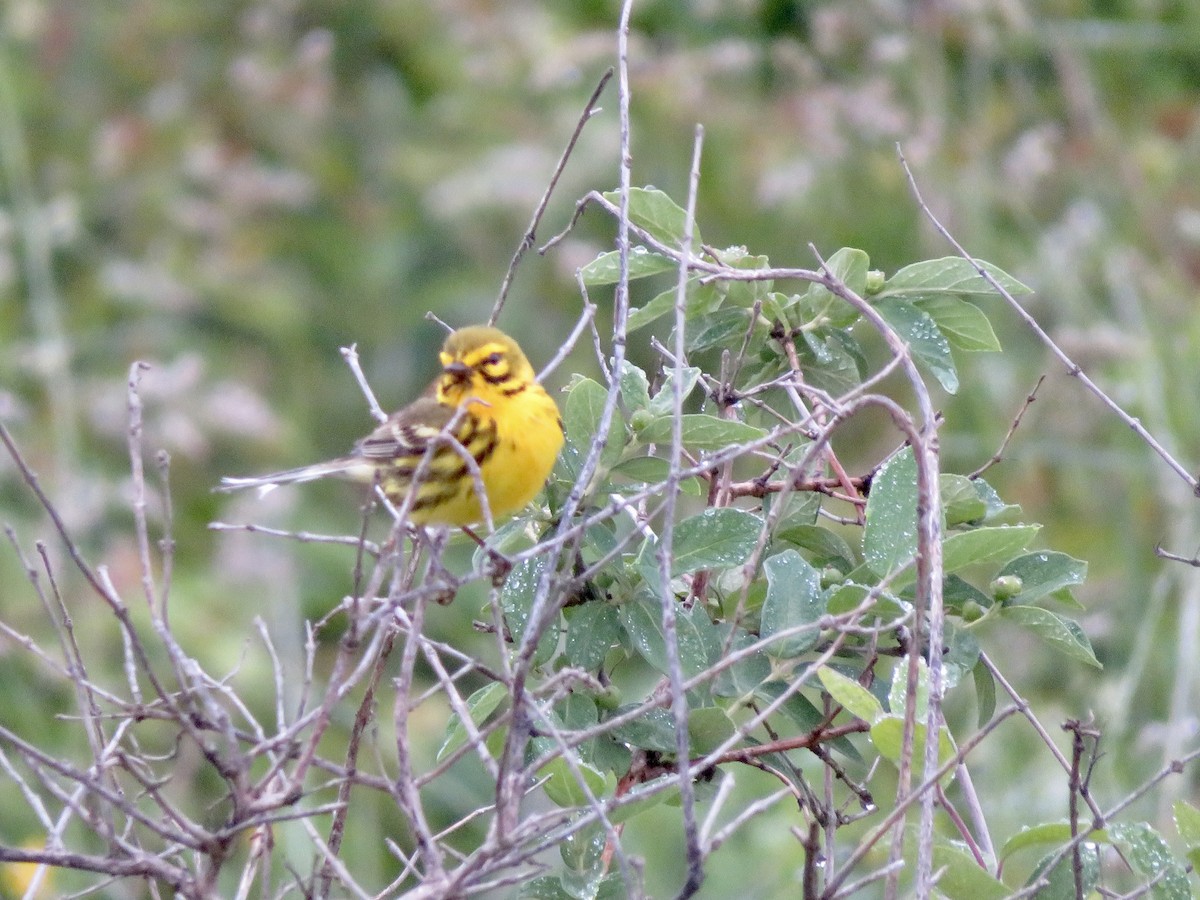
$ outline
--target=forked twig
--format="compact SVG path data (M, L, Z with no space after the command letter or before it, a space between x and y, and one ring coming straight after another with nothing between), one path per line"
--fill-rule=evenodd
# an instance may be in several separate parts
M596 104L601 94L614 73L613 67L609 67L602 76L589 98L566 146L563 151L540 201L536 207L530 222L513 256L501 286L498 296L488 320L489 325L495 324L505 303L518 266L525 253L534 245L538 226L561 176L586 124L597 111Z

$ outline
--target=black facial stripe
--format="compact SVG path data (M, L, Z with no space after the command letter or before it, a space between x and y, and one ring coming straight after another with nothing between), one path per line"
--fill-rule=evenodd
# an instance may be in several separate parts
M491 374L487 371L479 370L480 376L491 385L499 385L504 383L513 379L513 374L511 370L507 370L502 374Z
M513 397L523 392L528 387L528 383L522 382L513 387L502 389L501 392L505 397Z

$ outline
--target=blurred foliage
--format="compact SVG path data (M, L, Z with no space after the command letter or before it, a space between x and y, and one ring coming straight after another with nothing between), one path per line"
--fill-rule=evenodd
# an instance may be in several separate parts
M428 309L455 325L485 319L510 257L587 95L614 55L617 2L545 3L140 0L132 3L10 0L0 10L0 408L86 548L131 593L138 578L129 530L124 383L133 360L146 359L147 446L169 451L177 558L172 609L177 634L210 664L236 666L253 613L300 642L302 618L319 616L344 590L353 559L336 549L210 536L209 520L273 520L313 531L355 531L354 496L336 486L313 486L265 501L224 504L208 492L219 476L298 464L343 451L370 421L337 348L354 342L383 405L402 404L431 376L440 330L422 318ZM1200 138L1200 7L1188 0L1029 0L1006 3L783 0L649 0L636 6L631 40L634 180L684 196L693 124L707 127L700 207L708 244L742 244L782 265L812 265L809 248L865 247L884 271L946 251L915 207L894 153L899 141L931 205L960 241L1038 291L1026 306L1087 370L1185 460L1200 441L1193 391L1200 378ZM1046 527L1047 543L1092 563L1082 623L1106 669L1067 668L1015 637L1003 659L1021 689L1078 717L1094 711L1104 724L1114 790L1138 783L1195 730L1196 672L1188 664L1196 586L1152 557L1157 540L1186 555L1197 545L1194 511L1152 458L997 307L987 307L1006 352L962 363L962 390L944 406L961 427L944 444L948 470L969 470L992 454L1039 373L1051 375L991 480ZM548 256L526 258L501 321L544 364L579 313L574 271L611 244L612 222L594 214ZM542 226L542 240L565 224L577 197L616 183L616 96L610 92L575 152ZM987 767L1029 787L1000 834L1062 813L1058 782L1014 736L986 747ZM10 554L0 558L6 616L32 631L40 618ZM46 537L4 459L0 505L21 538ZM849 464L873 458L882 445L870 422L846 431L838 449ZM459 601L431 626L465 647L476 603ZM756 886L732 871L739 895L772 896L789 877L783 861ZM78 611L82 636L97 649L116 638L98 612ZM19 722L33 706L6 688L0 718ZM0 685L32 682L0 651ZM767 847L779 823L767 820L745 846ZM31 823L4 822L0 839L24 840ZM447 796L448 822L477 800ZM579 352L551 380L591 366ZM655 359L644 340L630 354L647 369Z

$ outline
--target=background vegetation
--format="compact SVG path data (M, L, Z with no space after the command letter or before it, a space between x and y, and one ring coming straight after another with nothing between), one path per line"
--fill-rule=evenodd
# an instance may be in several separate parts
M89 559L106 562L118 590L135 592L139 576L130 507L125 380L132 362L142 358L147 448L170 453L175 552L171 624L181 645L216 674L239 668L260 615L284 654L301 654L305 620L322 617L348 590L351 550L208 530L216 518L345 535L359 529L357 498L338 484L232 500L210 493L219 476L285 467L340 453L370 422L338 348L353 343L384 406L402 404L428 380L440 334L425 311L458 325L486 318L512 254L588 94L614 56L618 3L208 2L73 3L12 0L0 12L0 411ZM864 248L882 271L949 252L916 207L894 150L899 141L931 206L964 245L1036 290L1023 304L1090 374L1187 464L1195 465L1200 327L1200 11L1188 2L831 3L826 2L637 3L630 37L633 179L685 198L694 123L707 128L698 213L708 245L743 244L780 265L813 267L809 241L827 256L843 245ZM952 425L941 437L946 471L969 472L992 456L1041 373L1049 376L989 481L1044 529L1039 542L1090 563L1079 620L1105 670L1069 663L1014 628L984 646L1048 726L1093 716L1105 750L1090 789L1114 801L1195 745L1200 581L1192 568L1155 558L1156 543L1189 558L1199 545L1193 496L1118 420L1108 415L998 302L982 301L1005 352L958 358L961 391L936 398ZM612 245L613 220L594 214L549 254L525 259L500 323L543 365L579 317L575 270ZM1066 815L1067 783L1026 731L1006 726L977 750L971 766L995 835ZM774 896L793 885L804 860L787 812L774 809L747 826L708 873L707 896ZM616 94L609 93L579 142L545 217L542 238L564 226L578 197L617 182ZM0 646L0 720L22 734L72 730L46 713L73 710L73 698L8 643ZM678 844L657 842L659 812L631 826L653 895L679 888ZM21 545L54 537L7 459L0 461L0 504ZM0 555L3 618L21 633L46 633L17 557ZM834 443L847 469L860 474L896 444L895 435L872 418L839 432ZM469 652L487 640L471 630L483 592L432 612L426 632ZM396 875L379 839L398 827L383 807L346 858L371 883ZM88 656L121 667L106 608L82 602L71 611ZM1173 837L1171 802L1195 795L1191 768L1141 799L1133 814ZM39 840L36 820L4 816L0 844ZM551 376L554 388L596 368L585 348ZM630 358L650 370L658 361L645 331L631 341ZM432 756L445 733L445 708L424 727ZM474 800L446 786L446 821ZM275 688L266 669L252 703L271 704ZM596 291L602 334L611 317L610 298ZM63 594L84 597L80 583L64 575ZM634 285L635 306L657 292Z

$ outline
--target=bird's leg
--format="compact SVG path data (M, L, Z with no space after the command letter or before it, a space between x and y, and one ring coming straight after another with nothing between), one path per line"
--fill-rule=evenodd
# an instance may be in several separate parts
M461 526L461 530L466 534L482 548L488 556L492 571L492 582L495 587L502 587L513 567L513 562L503 554L491 547L470 528L466 526Z

